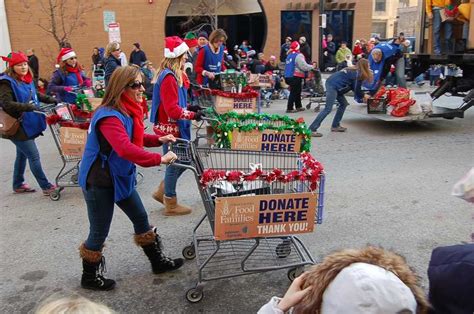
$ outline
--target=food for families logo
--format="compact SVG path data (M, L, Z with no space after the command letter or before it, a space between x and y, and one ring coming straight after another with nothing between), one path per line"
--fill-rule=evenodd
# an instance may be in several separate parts
M236 224L252 222L254 221L255 211L255 207L253 203L245 204L246 203L240 204L235 204L231 205L225 200L221 209L220 223L225 224Z

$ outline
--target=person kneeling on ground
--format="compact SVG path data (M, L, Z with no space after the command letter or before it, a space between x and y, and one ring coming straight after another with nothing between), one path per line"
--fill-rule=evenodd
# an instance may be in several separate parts
M116 281L102 277L105 261L101 251L109 232L115 203L121 208L133 223L135 233L134 238L137 245L141 246L151 263L153 272L157 274L178 269L183 265L183 258L171 259L164 255L160 236L150 226L147 213L135 188L136 180L136 164L145 167L149 167L172 163L177 158L175 154L170 152L163 156L159 154L145 151L142 146L156 147L176 140L172 135L162 136L144 134L142 98L144 90L143 76L139 68L134 66L124 66L116 69L112 75L101 105L94 113L90 126L86 145L79 171L79 184L82 188L87 207L90 226L88 238L79 248L83 264L83 272L81 282L83 288L95 290L112 290Z
M258 311L258 314L282 314L288 311L297 314L327 314L340 313L363 314L370 313L374 314L417 313L423 314L428 313L429 304L423 291L418 282L418 278L408 265L403 257L395 253L378 248L370 246L359 250L349 249L336 252L325 257L322 263L314 266L306 273L295 279L283 298L274 297Z
M322 137L322 134L317 131L324 119L329 115L336 100L339 104L337 111L333 120L331 131L334 132L345 132L347 129L341 126L340 124L346 108L349 104L344 94L352 90L354 91L356 101L362 102L363 97L361 89L361 85L362 81L372 81L372 74L366 59L360 59L356 66L349 67L333 74L327 79L325 84L326 88L326 102L324 110L320 112L312 123L309 128L312 132L312 137Z

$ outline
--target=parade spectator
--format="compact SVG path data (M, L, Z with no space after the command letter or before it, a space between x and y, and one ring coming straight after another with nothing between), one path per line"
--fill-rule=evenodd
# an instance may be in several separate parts
M325 52L324 50L324 65L325 71L333 70L336 66L335 56L336 52L336 46L333 40L333 37L330 33L327 37L327 48Z
M85 76L82 65L77 60L76 53L70 48L62 48L57 58L57 61L59 65L58 69L54 71L49 86L49 90L55 94L58 100L72 104L76 102L76 96L79 88L91 87L91 80Z
M105 67L105 85L107 86L109 80L112 74L115 70L118 67L122 66L120 58L121 50L120 43L116 42L112 42L107 45L105 55L105 59L104 63Z
M361 59L364 55L364 54L361 42L360 40L356 40L355 43L354 47L352 51L352 54L355 60L357 60Z
M153 66L152 62L148 61L144 61L143 66L142 65L141 70L144 76L145 94L147 98L148 99L152 99L153 88L153 84L152 81L156 74L156 71Z
M145 53L141 48L140 44L137 42L133 44L133 49L130 55L129 62L130 65L134 64L140 66L144 63L143 62L147 61L147 58Z
M300 49L301 53L304 55L306 63L311 63L311 49L307 41L306 37L302 36L299 39Z
M153 129L155 134L162 135L171 134L176 137L191 140L191 120L195 120L200 121L204 115L199 106L187 106L187 90L189 87L189 82L185 72L183 71L187 56L188 46L177 36L165 37L165 52L158 71L156 81L153 92L152 105L150 116L150 120L154 125ZM168 166L166 169L165 178L159 185L157 190L152 195L155 200L165 205L165 209L164 214L168 216L181 215L189 214L192 209L178 204L177 199L176 188L177 180L186 169ZM212 33L210 39L211 45L218 36L218 40L222 39L222 32ZM168 146L164 146L162 151L166 154L168 151ZM211 51L204 48L202 52L207 51Z
M326 256L320 264L315 265L306 273L295 279L283 298L274 297L258 311L258 314L278 314L289 313L308 314L318 313L322 314L343 313L359 314L374 313L414 313L427 314L430 307L423 290L420 286L419 279L406 262L404 257L393 252L376 247L371 246L361 249L348 249L339 251Z
M184 67L187 75L191 82L195 83L196 81L196 75L194 69L195 59L195 51L197 50L198 44L198 40L196 39L196 35L192 32L188 32L185 36L184 41L190 49L186 52L187 56L187 60Z
M301 98L302 82L305 77L305 73L315 68L315 65L312 65L305 62L305 57L300 51L300 46L298 42L294 41L290 46L289 53L286 60L285 71L285 81L290 87L290 93L287 104L287 108L286 113L292 113L306 110L302 107Z
M204 85L208 85L211 80L212 82L215 78L215 73L219 73L225 69L224 60L224 44L227 39L227 36L224 30L220 29L215 29L209 37L209 44L200 49L196 62L195 66L196 76L196 80L199 84Z
M128 65L127 57L124 51L122 49L119 56L119 57L121 65L121 66L125 66Z
M102 67L103 63L103 59L100 54L98 46L93 48L93 53L91 57L92 61L93 68L98 68Z
M276 57L272 55L269 60L265 65L265 72L268 72L273 73L273 71L279 70L279 66L276 60Z
M0 75L0 104L4 111L13 118L20 119L20 125L16 133L10 136L3 135L2 138L8 139L16 146L16 158L14 163L13 178L13 191L16 193L22 193L35 192L36 190L28 185L25 181L24 175L27 161L29 162L30 170L43 191L43 194L48 196L58 189L55 185L49 182L42 168L39 152L35 142L36 138L41 135L46 128L46 121L45 116L32 111L39 109L39 102L50 103L57 103L56 99L41 94L37 94L33 81L33 76L32 71L28 65L28 59L26 55L20 52L13 52L7 57L2 57L3 61L7 61L7 68L5 72Z
M346 60L346 56L348 55L352 55L352 54L351 50L347 47L347 42L342 40L340 48L337 50L336 57L336 61L338 65Z
M265 73L265 66L266 62L264 59L264 54L262 53L258 53L257 58L252 60L250 67L251 73L257 74L261 74Z
M352 90L354 93L354 97L357 102L362 102L363 96L361 89L362 81L371 81L373 76L369 66L369 62L365 59L361 59L355 66L349 67L339 71L333 74L327 79L325 84L326 88L326 102L324 110L320 112L316 118L309 127L312 132L312 137L322 137L322 134L317 131L325 118L331 113L333 105L337 101L339 104L332 123L331 132L344 132L348 129L341 126L340 123L343 117L346 108L349 104L344 94Z
M28 58L28 63L33 73L34 81L37 84L39 77L39 61L36 55L35 54L34 49L31 48L26 50L26 54Z
M394 65L391 65L388 75L386 76L385 83L386 86L389 87L397 85L397 80L396 75L395 73L396 69Z
M93 115L84 152L79 168L79 184L82 188L87 208L90 226L87 240L81 244L79 249L83 264L81 283L82 288L94 290L112 290L116 281L103 277L104 259L102 252L111 225L115 203L122 209L133 223L135 243L141 247L150 261L153 273L157 274L178 269L183 265L183 258L171 259L164 255L160 237L150 225L147 213L135 188L136 180L136 164L146 168L171 163L178 157L172 152L162 155L147 151L142 147L157 147L176 139L171 135L163 136L144 134L143 91L143 78L139 67L125 66L115 70L111 77L102 102Z
M444 30L444 44L446 48L445 51L452 51L451 46L455 45L454 44L452 38L452 25L450 20L442 21L441 15L440 11L451 5L451 0L426 0L425 4L426 6L426 12L428 19L432 20L433 24L433 45L435 54L441 54L442 50L441 35L441 28L445 29Z
M370 53L375 46L375 42L376 42L375 38L370 38L367 44L367 53Z
M290 48L291 43L292 39L291 37L287 37L285 38L285 42L286 43L282 44L280 51L280 61L285 63L287 55L288 51Z
M323 50L327 49L327 42L326 35L323 34L322 44L322 48Z
M430 65L429 74L430 82L430 86L435 86L442 73L442 69L443 69L441 65Z
M243 40L241 46L240 44L239 49L241 49L243 51L247 53L251 50L252 50L252 48L249 44L248 40Z
M361 46L362 48L363 56L361 57L366 58L367 58L370 52L369 53L369 48L368 43L366 39L362 38L360 41Z
M49 83L46 79L42 78L40 78L39 77L37 86L38 90L38 93L43 95L47 95L47 92Z

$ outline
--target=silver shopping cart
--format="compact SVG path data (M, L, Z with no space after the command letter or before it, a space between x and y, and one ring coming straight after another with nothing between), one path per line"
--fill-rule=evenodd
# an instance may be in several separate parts
M238 238L230 240L216 240L216 232L219 222L215 217L220 214L216 209L216 203L227 197L239 196L244 204L249 197L267 195L286 194L299 195L304 192L314 193L317 197L314 210L315 214L315 223L322 224L325 177L322 171L317 176L317 187L301 176L297 180L275 181L264 179L254 180L248 184L244 182L227 182L227 187L218 184L202 185L202 180L209 169L222 172L237 171L244 173L249 171L249 165L257 165L264 172L269 172L277 168L284 173L294 173L304 170L304 165L300 154L296 153L262 152L221 149L199 148L189 141L178 139L177 143L171 144L171 149L178 156L177 160L172 166L185 168L193 171L199 187L199 191L204 205L205 213L194 228L192 235L193 240L191 244L185 247L182 252L184 257L189 260L196 259L198 268L198 280L196 286L187 291L186 297L189 302L195 303L201 301L203 297L203 282L275 270L288 269L288 278L292 280L301 274L305 266L315 263L314 259L309 251L299 238L290 234L266 237ZM205 219L210 225L204 224Z
M200 85L191 83L192 99L192 105L198 105L205 110L209 114L214 111L215 97L212 93L211 89L205 86ZM201 140L205 140L208 144L212 142L213 135L213 131L209 123L209 122L214 120L214 116L212 113L211 116L201 120L200 122L195 122L194 125L196 128L194 142L196 146L199 146Z

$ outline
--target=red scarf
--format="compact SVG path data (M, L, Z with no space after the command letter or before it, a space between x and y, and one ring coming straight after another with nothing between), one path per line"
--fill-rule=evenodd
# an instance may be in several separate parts
M33 76L32 78L31 72L28 72L27 74L21 77L19 77L20 81L25 82L23 83L30 84L33 80Z
M76 67L72 67L66 64L66 70L71 73L75 73L76 76L78 81L78 85L81 86L83 85L83 81L81 73L81 71L80 67L76 65Z
M124 91L121 96L121 103L127 112L133 120L133 124L132 143L142 148L144 143L144 123L143 119L144 117L142 104L132 100Z

